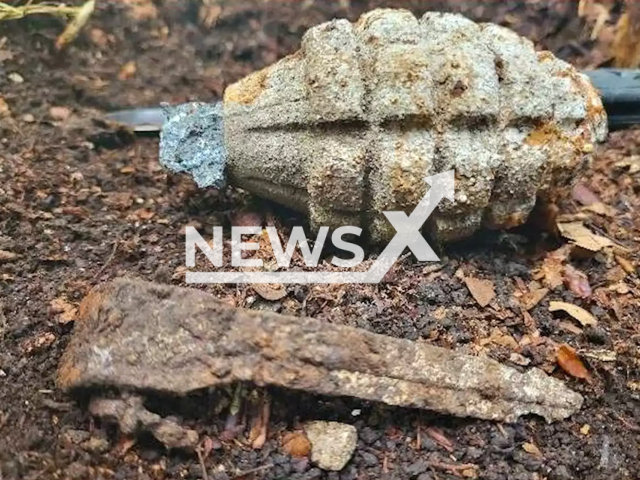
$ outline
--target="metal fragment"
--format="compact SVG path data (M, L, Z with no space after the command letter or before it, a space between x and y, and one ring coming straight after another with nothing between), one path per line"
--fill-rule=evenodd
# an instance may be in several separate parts
M421 408L447 414L513 422L521 415L533 413L552 421L565 418L581 408L582 397L539 369L531 369L523 374L488 358L470 356L425 344L376 334L360 329L326 323L316 320L234 308L201 291L126 279L119 279L93 290L82 303L74 334L59 367L57 383L63 389L112 387L125 392L154 391L181 395L200 389L249 380L259 386L271 385L327 395L348 396L399 406Z

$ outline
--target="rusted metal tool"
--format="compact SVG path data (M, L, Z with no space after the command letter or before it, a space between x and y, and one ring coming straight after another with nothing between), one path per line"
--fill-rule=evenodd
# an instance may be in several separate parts
M440 205L429 221L429 228L441 242L463 238L483 227L508 228L524 224L537 201L552 202L569 191L571 185L589 166L597 144L607 136L607 117L600 94L586 75L548 52L536 52L531 41L495 24L477 24L459 15L429 12L419 19L406 10L381 9L364 14L355 24L339 19L312 28L303 36L301 50L229 86L220 104L195 103L166 108L167 120L161 132L161 161L168 169L191 173L199 186L222 186L227 182L308 214L312 227L359 225L374 242L388 240L396 233L381 212L397 210L411 212L427 190L423 177L451 169L456 169L456 201ZM624 126L636 119L625 105L637 105L639 76L620 72L595 72L590 75L599 86L607 106L615 109L612 126ZM152 125L158 116L150 110L137 112L143 124ZM131 122L136 113L119 112L111 118Z
M127 279L118 279L93 290L82 303L73 336L59 366L57 381L59 388L90 390L94 397L89 409L96 415L114 418L128 435L143 427L149 429L159 440L171 447L192 446L198 442L195 432L181 428L173 421L147 411L141 398L154 393L185 395L198 390L241 382L251 382L259 386L269 385L333 396L349 396L398 406L422 408L453 415L512 422L522 415L533 413L552 421L563 419L580 409L584 399L561 382L534 367L522 373L488 358L467 355L422 343L376 334L360 329L317 320L235 308L202 291ZM103 399L105 392L118 392L119 397Z

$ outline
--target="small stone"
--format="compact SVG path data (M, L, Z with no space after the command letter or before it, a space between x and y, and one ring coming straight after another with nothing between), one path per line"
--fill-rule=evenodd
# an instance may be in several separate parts
M27 123L33 123L35 122L35 118L34 115L28 113L26 114L25 114L21 117L24 122Z
M403 468L404 471L409 477L414 478L427 471L428 465L425 460L420 459L415 462Z
M19 84L24 83L24 79L20 74L16 72L11 72L13 73L9 73L8 76L9 80L16 84Z
M85 450L94 453L104 453L110 450L111 447L109 441L104 438L98 437L93 437L83 443L82 443L81 447Z
M549 476L549 480L569 480L574 478L567 468L567 467L563 465L559 465L551 471Z
M378 460L377 456L369 452L363 452L361 455L364 464L368 467L373 467L378 465Z
M74 480L87 478L89 473L89 468L83 465L79 462L73 462L65 468L65 476L70 479Z
M90 439L90 432L83 430L71 429L66 431L62 435L62 439L66 442L72 444L80 444Z
M54 106L49 109L49 115L53 120L62 121L66 120L70 116L71 112L70 108L59 106Z
M338 471L342 470L347 463L351 458L356 447L357 439L357 432L355 426L335 422L316 421L305 424L305 431L311 443L311 458L314 463L323 470Z

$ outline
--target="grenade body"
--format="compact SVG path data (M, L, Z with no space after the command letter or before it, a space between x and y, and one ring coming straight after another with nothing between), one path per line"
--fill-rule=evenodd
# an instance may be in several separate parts
M456 14L428 13L418 20L409 11L384 9L367 12L355 24L339 19L312 28L305 34L300 51L227 87L224 98L224 132L228 171L231 182L251 192L308 213L312 227L354 225L363 228L374 242L388 241L396 232L381 212L399 210L410 213L427 191L426 176L455 168L455 202L443 201L429 220L429 227L440 241L456 240L470 235L482 227L509 228L524 223L538 199L550 202L567 191L573 181L589 166L596 143L607 137L606 117L599 95L585 76L548 52L536 52L532 43L507 29L493 24L477 24Z

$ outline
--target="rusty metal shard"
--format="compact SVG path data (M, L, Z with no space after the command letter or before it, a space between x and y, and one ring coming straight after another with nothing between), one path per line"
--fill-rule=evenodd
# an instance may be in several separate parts
M540 370L532 369L523 374L488 358L471 356L424 344L372 333L360 329L326 323L317 320L234 308L201 291L126 279L119 279L95 289L83 301L73 337L59 367L57 383L63 389L114 387L124 392L151 391L176 394L243 381L307 391L325 395L348 396L399 406L422 408L453 415L514 422L521 415L532 413L551 421L565 418L581 408L583 398Z

